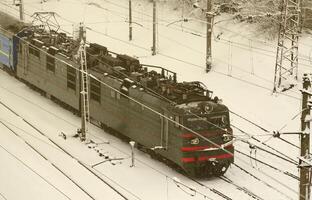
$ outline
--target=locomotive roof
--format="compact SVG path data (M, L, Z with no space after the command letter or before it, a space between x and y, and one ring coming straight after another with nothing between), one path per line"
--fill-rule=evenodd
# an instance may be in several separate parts
M141 86L154 95L167 101L174 104L180 104L199 101L217 101L212 99L212 92L207 89L205 85L198 81L190 82L177 82L176 73L162 67L149 65L140 64L139 60L133 57L127 55L123 55L108 51L106 47L92 43L87 49L87 63L89 71L95 71L103 73L107 73L119 79L124 80L125 84L129 87L135 84ZM52 32L49 33L37 27L30 27L26 30L24 29L27 40L39 48L44 47L52 50L47 52L50 53L53 51L53 55L58 54L65 55L72 60L75 60L74 57L77 53L79 42L70 37L64 33ZM133 79L133 84L126 80Z
M24 23L13 17L5 13L1 12L0 13L0 26L6 30L7 30L13 33L18 33L25 25Z

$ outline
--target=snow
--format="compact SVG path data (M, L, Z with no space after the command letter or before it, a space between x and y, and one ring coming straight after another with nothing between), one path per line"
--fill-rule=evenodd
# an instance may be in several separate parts
M299 81L296 87L282 94L272 94L276 41L264 41L265 37L253 32L255 26L242 23L238 24L226 20L215 25L215 38L213 42L213 71L205 74L205 27L201 22L194 20L171 23L180 20L181 14L179 10L174 11L162 4L159 7L158 41L158 55L151 56L152 37L151 26L152 5L146 1L133 0L133 15L134 23L133 41L128 42L127 6L128 0L119 1L99 0L88 1L52 0L44 2L25 0L25 11L31 14L35 11L55 11L62 29L72 32L72 24L82 21L87 25L87 41L101 43L112 51L138 57L142 63L162 66L178 73L178 81L200 81L206 84L209 89L214 91L232 111L267 129L269 133L265 132L235 115L231 114L231 123L260 140L256 141L234 128L235 135L267 150L274 151L260 143L264 142L297 162L300 150L271 136L273 131L299 131L300 117L292 119L301 109L300 79L303 73L311 73L312 38L304 34L300 42L300 50ZM118 194L78 163L78 160L90 167L93 171L130 199L203 199L202 193L213 199L223 199L210 190L194 182L158 161L152 159L144 153L135 150L135 167L131 167L131 146L93 126L90 127L91 137L97 144L87 145L72 137L80 125L80 119L52 102L36 93L0 70L0 101L14 110L21 118L0 105L0 120L21 136L19 138L1 124L0 129L1 145L72 199L89 199L91 198L64 175L68 176L95 199L123 199ZM262 180L258 181L235 166L229 169L225 175L239 185L248 189L264 199L297 199L298 181L280 172L288 172L298 175L298 170L296 166L267 153L250 149L248 145L237 140L235 148L248 155L277 167L280 171L274 170L239 153L235 153L237 164ZM64 195L46 182L7 152L1 148L0 194L9 199L67 199ZM252 199L248 194L217 178L207 180L199 180L208 187L216 189L234 199ZM281 135L281 137L299 146L299 141L297 135ZM1 10L18 17L18 10L1 5ZM47 138L36 131L20 118L25 119L45 133ZM48 138L72 154L74 158L70 157L53 144ZM47 158L46 160L27 145L25 140ZM232 16L220 16L216 21L227 19ZM66 141L58 135L62 132L67 135ZM61 169L65 174L60 173L51 163ZM194 194L194 187L199 192ZM104 154L104 158L98 154ZM12 2L1 0L6 3Z

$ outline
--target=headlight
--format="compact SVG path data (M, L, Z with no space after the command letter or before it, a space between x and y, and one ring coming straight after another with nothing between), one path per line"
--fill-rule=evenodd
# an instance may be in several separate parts
M231 135L227 134L223 134L222 137L224 142L228 142L231 141L232 137Z
M195 138L190 141L190 142L192 145L196 145L199 144L199 138Z

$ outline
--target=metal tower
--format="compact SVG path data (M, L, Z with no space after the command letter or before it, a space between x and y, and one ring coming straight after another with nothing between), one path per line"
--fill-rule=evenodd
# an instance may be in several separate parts
M79 32L80 47L79 48L78 53L80 60L80 70L81 74L80 78L81 90L80 95L81 93L81 129L79 132L79 136L82 142L86 140L86 134L88 131L88 123L90 122L89 105L88 84L87 59L86 61L86 30L82 23L80 23Z
M291 82L298 79L298 43L300 30L301 4L301 0L282 0L281 21L279 29L278 42L276 60L275 68L274 87L273 92L277 92L277 90L285 91L295 85Z

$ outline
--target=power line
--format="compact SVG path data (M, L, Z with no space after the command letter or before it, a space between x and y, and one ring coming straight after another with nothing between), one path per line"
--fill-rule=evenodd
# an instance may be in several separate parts
M52 144L45 141L37 137L23 129L17 126L16 125L2 119L0 119L0 121L7 123L28 135L45 144L49 146L62 153L64 153L74 159L80 164L83 164L85 168L87 166L91 168L93 167L89 165L74 157L69 153L67 152L56 143L44 133L40 132L40 130L36 128L31 124L23 118L20 116L25 122L38 132L49 140ZM110 187L125 199L129 199L124 196L117 190L111 186ZM124 190L128 192L134 196L137 196L126 189L124 188L123 188ZM110 179L112 181L117 184L117 182ZM119 183L118 186L122 187ZM108 178L110 177L104 176ZM91 169L87 170L90 171L90 170ZM136 198L139 199L141 198ZM107 182L106 184L108 184ZM53 144L55 145L52 145Z
M0 191L0 196L5 200L9 200L3 195Z
M84 193L89 197L94 200L96 199L93 197L83 188L75 181L68 175L58 167L46 157L36 148L33 146L28 142L20 135L15 131L10 128L4 121L0 119L0 123L4 126L19 138L23 141L24 141L26 145L27 145L38 154L46 161L50 164L56 169L70 181L75 185ZM40 141L42 141L41 139ZM2 105L2 102L1 103Z
M126 19L126 18L122 13L115 11L110 10L105 8L105 10L110 11L108 12L119 13L118 16ZM234 32L229 29L222 27L222 29L224 29L230 32L232 32L242 36L245 38L246 38L246 35L243 35L239 33ZM270 52L275 54L274 51L271 51L260 48L254 47L254 48L265 51ZM239 44L245 46L246 46L246 45L242 43L235 42L233 43ZM304 58L300 58L300 59L308 61L311 61ZM255 39L247 38L252 41L256 41L258 40L253 40ZM261 41L261 43L265 43L264 44L268 45L265 41ZM106 1L111 3L115 5L116 5L116 3L112 3L112 2L106 0ZM221 38L220 38L221 40L228 41L228 40ZM150 15L146 14L144 15L151 17ZM175 30L179 30L180 32L180 29L175 28ZM201 36L199 37L206 38L205 36ZM196 30L194 29L190 29L194 31ZM277 47L275 44L273 47ZM144 29L151 30L147 28L146 28ZM120 6L123 8L126 8L124 7ZM137 12L139 11L135 11L133 12ZM162 25L164 24L158 23ZM269 45L271 46L274 44ZM104 9L103 7L102 9ZM163 21L165 21L164 19ZM205 22L204 20L203 22ZM143 25L142 27L144 27ZM193 33L192 35L194 35ZM312 49L312 46L311 47Z
M38 176L39 177L45 182L52 187L57 191L67 198L68 199L72 199L69 197L63 192L54 185L49 181L41 175L28 165L20 159L15 155L9 151L4 147L0 144L0 148L2 149L10 155L15 159L18 161L28 169Z
M263 88L264 89L272 91L271 90L270 88L266 88L262 86L255 84L249 81L243 80L239 78L232 76L230 76L230 77L238 80L249 84L252 85ZM149 49L142 47L138 45L132 44L125 41L122 41L133 46L149 51ZM204 69L204 67L203 67L192 63L186 62L183 63L194 65L192 66L198 67ZM224 75L228 76L227 74L214 70L213 71L215 72ZM297 98L283 93L281 93L282 95L287 96L294 98ZM104 34L103 33L93 30L89 28L92 31L100 34ZM182 62L183 62L183 60L177 59L175 57L175 60ZM68 20L64 18L59 15L57 15L61 18L68 21L70 20ZM113 37L106 34L104 35L107 37ZM167 57L169 57L168 56L161 53L160 54ZM227 63L222 60L217 59L220 61L225 63ZM174 58L170 56L169 56L170 59ZM258 77L262 79L264 78ZM73 21L70 21L71 22L73 23ZM117 39L115 38L113 38L113 39ZM236 68L238 67L236 66L235 66ZM256 75L255 75L255 76L259 77ZM119 41L121 41L120 39Z
M140 160L139 161L136 157L136 161L137 160L147 166L148 166L153 169L159 173L164 175L165 176L169 176L160 171L156 169L144 162ZM102 139L96 136L92 134L90 135L93 135L95 137L96 137L100 140L102 141ZM34 102L29 102L36 106L37 106L39 105L32 103ZM210 188L212 192L213 191L216 189ZM121 152L126 153L124 152L119 149ZM15 126L13 124L10 125ZM275 189L278 191L280 190ZM59 150L61 149L56 149ZM52 147L54 147L53 145Z
M203 139L205 140L204 137L203 137L199 134L195 134L197 135ZM114 88L113 88L116 92L120 92ZM218 127L219 128L222 130L224 130L222 128ZM33 45L31 44L29 43L29 45ZM36 48L40 50L42 49ZM99 82L101 82L100 80ZM137 101L136 103L138 103ZM174 123L176 123L175 121ZM63 62L64 62L64 61L63 60ZM103 82L102 83L103 85ZM107 85L106 84L106 86L107 86ZM112 89L112 88L111 87L111 89ZM142 106L142 105L141 104L141 106ZM159 113L158 112L158 114L159 114ZM171 121L172 121L172 120L171 119Z
M225 30L230 31L228 32L234 33L238 35L245 37L243 38L251 39L253 41L257 41L261 43L275 47L277 47L277 45L270 43L272 44L265 42L267 41L257 40L253 39L255 38L251 38L246 35L244 35L240 33L236 32L224 27L218 25L219 28ZM115 3L108 0L104 0L109 3L117 6L121 8L127 9L126 7L120 4ZM145 15L145 16L150 17L152 16L145 13L134 10L134 12ZM192 18L192 20L196 20L202 23L208 23L205 21L200 19L194 18ZM159 20L168 23L172 23L164 19L160 18L159 19ZM197 30L185 27L184 27L185 29L197 32ZM312 45L308 45L304 43L299 43L305 46L311 47L312 49ZM177 27L179 27L175 24L172 24ZM205 35L203 32L202 35ZM202 37L206 38L203 36L202 36Z
M233 155L231 152L225 149L224 149L219 145L213 142L207 138L188 128L183 125L180 126L187 130L201 138L206 141L212 144L221 149L227 153L231 155ZM171 119L166 116L165 116L151 108L143 104L128 96L126 97L133 101L145 108L160 116L175 124L180 124ZM295 192L297 192L283 183L274 178L268 174L264 172L259 169L259 173L260 172L273 180L291 191ZM96 78L101 84L105 85L109 88L117 92L121 95L126 96L118 90L100 80ZM56 59L61 60L59 59L55 57ZM67 62L61 61L65 63ZM244 160L241 161L245 162ZM41 48L40 50L42 51ZM70 64L69 66L71 66Z

